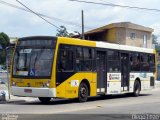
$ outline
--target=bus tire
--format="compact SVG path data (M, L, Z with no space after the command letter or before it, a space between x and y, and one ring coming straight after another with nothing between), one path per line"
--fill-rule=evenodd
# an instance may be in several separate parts
M83 82L82 82L79 87L78 98L79 102L86 102L88 98L89 92L88 86Z
M136 80L134 84L134 90L133 95L136 97L138 97L140 94L141 87L140 82Z
M50 97L39 97L39 100L43 103L49 103L51 99Z

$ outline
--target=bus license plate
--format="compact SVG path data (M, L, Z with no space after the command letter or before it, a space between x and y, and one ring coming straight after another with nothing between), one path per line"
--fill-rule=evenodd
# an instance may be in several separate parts
M32 89L24 89L24 92L27 93L32 93Z

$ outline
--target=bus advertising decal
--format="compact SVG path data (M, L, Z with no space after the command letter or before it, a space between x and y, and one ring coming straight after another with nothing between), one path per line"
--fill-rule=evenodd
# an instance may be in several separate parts
M108 75L108 80L119 80L120 82L121 78L121 74L119 73L108 73L107 77Z
M71 83L71 87L78 87L79 85L79 80L72 80Z
M35 69L30 69L29 74L31 76L35 76Z

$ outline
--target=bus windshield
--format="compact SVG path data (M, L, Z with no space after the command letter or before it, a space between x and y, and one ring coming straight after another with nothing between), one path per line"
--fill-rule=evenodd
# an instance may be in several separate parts
M42 77L49 77L51 76L52 68L53 59L54 57L55 45L51 47L43 46L39 45L35 46L35 45L33 46L17 46L16 50L15 51L14 59L13 70L13 76L18 77L22 76L23 77Z

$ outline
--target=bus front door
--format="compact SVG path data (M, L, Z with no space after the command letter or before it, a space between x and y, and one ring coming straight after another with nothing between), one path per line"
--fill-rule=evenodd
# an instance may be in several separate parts
M96 64L97 68L96 66L97 72L97 93L102 94L106 92L106 87L107 83L105 82L107 82L106 77L106 52L102 51L97 51L97 62L96 60L97 64L96 62L97 66Z
M120 90L125 91L129 91L129 54L127 53L121 53L121 87L122 89Z

